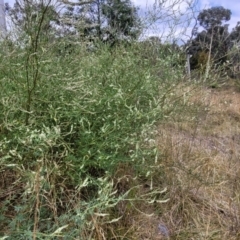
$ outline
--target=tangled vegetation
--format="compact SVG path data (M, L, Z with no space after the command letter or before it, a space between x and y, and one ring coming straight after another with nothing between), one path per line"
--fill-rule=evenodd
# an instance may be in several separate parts
M92 49L87 41L74 41L69 36L52 39L50 34L46 35L47 22L43 21L47 13L44 9L26 26L28 31L14 39L8 38L1 42L0 53L0 233L0 239L77 239L86 240L123 239L235 239L239 238L239 158L239 97L237 81L230 87L231 80L227 78L222 82L230 88L213 90L208 87L223 74L210 69L208 82L204 81L204 65L196 78L189 79L184 73L185 56L178 46L151 41L118 41L114 44L96 40ZM207 56L203 53L201 57L205 62Z
M120 211L132 211L130 205L135 201L149 201L152 195L162 190L161 187L154 189L145 198L132 194L139 191L140 179L151 179L154 164L159 161L159 154L154 141L154 130L158 121L168 116L176 108L168 98L181 78L181 69L172 69L171 62L158 57L152 67L152 58L144 58L138 43L125 47L119 46L113 50L103 46L91 53L82 45L76 45L72 54L60 55L54 50L59 46L51 46L38 52L37 56L18 47L9 48L6 41L1 53L1 133L1 172L2 176L1 189L1 215L2 231L11 239L53 239L60 236L74 240L78 235L82 239L90 239L91 233L96 240L97 229L95 224L110 224L123 217ZM121 168L131 169L131 179L138 178L135 184L130 182L127 187L122 182L127 176L118 174ZM108 231L106 238L118 232ZM157 73L160 69L164 69L160 78ZM120 210L118 205L124 203L124 209ZM159 198L164 201L164 195ZM101 223L96 223L98 217Z

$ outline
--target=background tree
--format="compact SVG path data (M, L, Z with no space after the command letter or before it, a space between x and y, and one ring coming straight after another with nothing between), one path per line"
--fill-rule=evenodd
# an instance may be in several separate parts
M204 30L198 33L198 27L196 30L195 37L190 46L189 51L193 56L191 60L191 68L196 68L203 64L207 64L198 61L198 56L200 52L203 52L199 55L203 56L203 53L208 53L211 60L215 63L219 64L224 62L227 60L227 56L229 44L230 39L229 38L228 25L223 25L223 23L230 20L231 16L231 11L222 7L212 7L212 8L201 11L198 16L197 19L199 26L204 28ZM206 57L202 58L201 56L201 60L206 59Z
M233 28L232 32L231 32L229 37L230 39L229 60L230 66L230 76L236 78L240 78L240 22L238 22L235 28Z
M133 6L133 5L130 0L108 0L104 3L102 8L102 12L106 19L107 24L106 31L104 32L108 32L113 40L126 38L128 37L136 39L139 35L139 31L140 21L137 14L137 8Z
M232 31L230 35L230 39L232 43L240 43L240 22L238 22L236 26Z
M16 0L12 8L6 2L6 14L10 16L14 26L18 29L18 33L23 36L32 36L33 32L36 32L37 27L41 25L41 32L46 33L41 35L41 39L45 39L49 41L49 36L53 37L55 33L55 27L59 22L59 16L54 5L52 4L52 0L30 1L26 1ZM44 18L41 17L44 15Z
M217 27L222 26L223 22L229 21L231 17L231 11L228 9L226 9L221 6L219 7L213 7L209 9L205 9L200 12L197 18L198 22L199 20L199 25L201 26L208 31Z
M94 11L96 10L94 7L96 2L92 1L84 3L80 1L72 3L73 2L66 2L64 7L65 11L61 17L61 27L65 30L61 32L64 34L62 35L75 35L78 39L84 37L82 38L90 37L96 28L100 29L99 28L100 26L99 22L97 27L96 15L98 15L101 13ZM97 0L95 1L99 2L102 0Z
M115 0L111 1L107 0L95 0L83 5L80 1L68 7L64 14L64 19L71 18L71 21L65 21L70 29L76 34L85 38L92 39L96 39L113 44L119 39L130 38L137 38L140 32L140 22L139 18L137 14L137 9L130 0Z

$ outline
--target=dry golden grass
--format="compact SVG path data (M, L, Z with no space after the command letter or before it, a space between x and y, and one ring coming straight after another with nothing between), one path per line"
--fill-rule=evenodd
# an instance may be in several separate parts
M192 108L198 108L194 117L192 112L185 109L182 116L174 116L172 121L168 120L159 126L158 133L158 146L161 153L161 163L156 166L156 170L153 177L153 186L168 189L163 198L169 198L169 202L149 206L145 205L139 208L150 215L138 214L133 217L132 224L134 225L135 233L131 239L142 239L146 240L155 239L177 239L182 240L189 239L198 239L205 240L214 239L218 240L222 239L235 240L240 239L240 161L239 157L240 145L240 93L234 91L234 88L216 90L203 88L195 89L189 99L188 105ZM168 236L164 236L159 229L159 225L164 226L168 232Z

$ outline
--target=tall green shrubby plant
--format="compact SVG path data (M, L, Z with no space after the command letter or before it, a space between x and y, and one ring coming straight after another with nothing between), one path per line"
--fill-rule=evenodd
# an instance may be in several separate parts
M21 189L13 196L14 206L10 220L5 212L1 213L8 218L5 223L6 233L13 239L29 238L40 239L53 239L66 236L74 238L81 236L87 239L93 225L91 218L96 212L100 215L107 212L125 197L116 194L111 179L119 164L126 163L132 165L136 175L146 175L152 171L151 167L157 159L157 154L153 142L153 131L155 124L174 108L167 99L174 88L173 83L177 84L181 76L181 69L177 67L173 69L171 61L159 53L153 66L151 59L143 58L137 42L127 46L119 46L114 49L110 49L106 46L100 46L95 52L91 52L81 43L75 45L74 50L71 54L63 55L56 50L60 45L57 41L53 41L51 46L35 38L33 45L16 47L10 53L5 56L5 62L1 56L1 86L5 89L1 93L0 106L2 111L0 144L1 148L0 159L2 172L12 169L16 178L13 182L10 178L5 190L12 184ZM9 195L6 195L6 212L13 208L8 203ZM41 37L41 25L37 25L36 31ZM161 70L161 75L158 74L157 69ZM108 222L113 221L109 215ZM28 220L22 223L23 218Z

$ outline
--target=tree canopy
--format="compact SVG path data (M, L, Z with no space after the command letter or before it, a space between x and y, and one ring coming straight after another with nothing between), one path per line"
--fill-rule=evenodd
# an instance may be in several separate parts
M207 30L210 30L218 26L222 26L223 22L229 21L231 17L231 11L228 9L226 9L221 6L217 7L213 7L209 9L205 9L200 12L197 18L198 21L200 26L201 26Z
M74 5L66 5L64 13L61 17L63 25L67 25L70 30L81 37L91 39L97 39L102 41L114 43L118 39L128 38L132 38L136 39L140 31L140 21L137 13L137 9L130 0L94 0L88 2L85 4L81 1L76 2ZM66 21L66 19L70 19L70 21Z
M119 39L130 38L136 39L140 32L140 21L137 13L137 9L130 0L105 0L81 1L81 0L72 2L70 1L62 1L63 7L61 11L57 12L56 8L52 5L52 1L42 1L38 3L34 1L33 2L17 0L12 8L7 3L6 6L7 14L9 15L16 26L20 27L23 32L26 32L28 28L29 22L36 22L37 14L44 10L46 4L49 4L46 15L44 19L43 28L47 31L55 29L55 36L74 36L78 38L98 39L103 41L112 43Z
M211 61L212 61L218 64L225 62L227 60L227 56L228 50L230 46L230 41L228 25L224 23L231 19L231 11L222 7L214 7L202 10L197 17L198 25L195 32L195 37L192 41L188 43L190 45L189 49L189 53L193 55L191 59L191 68L197 68L205 65L208 58L207 55L210 54L211 56ZM205 28L202 31L198 31L199 27Z

